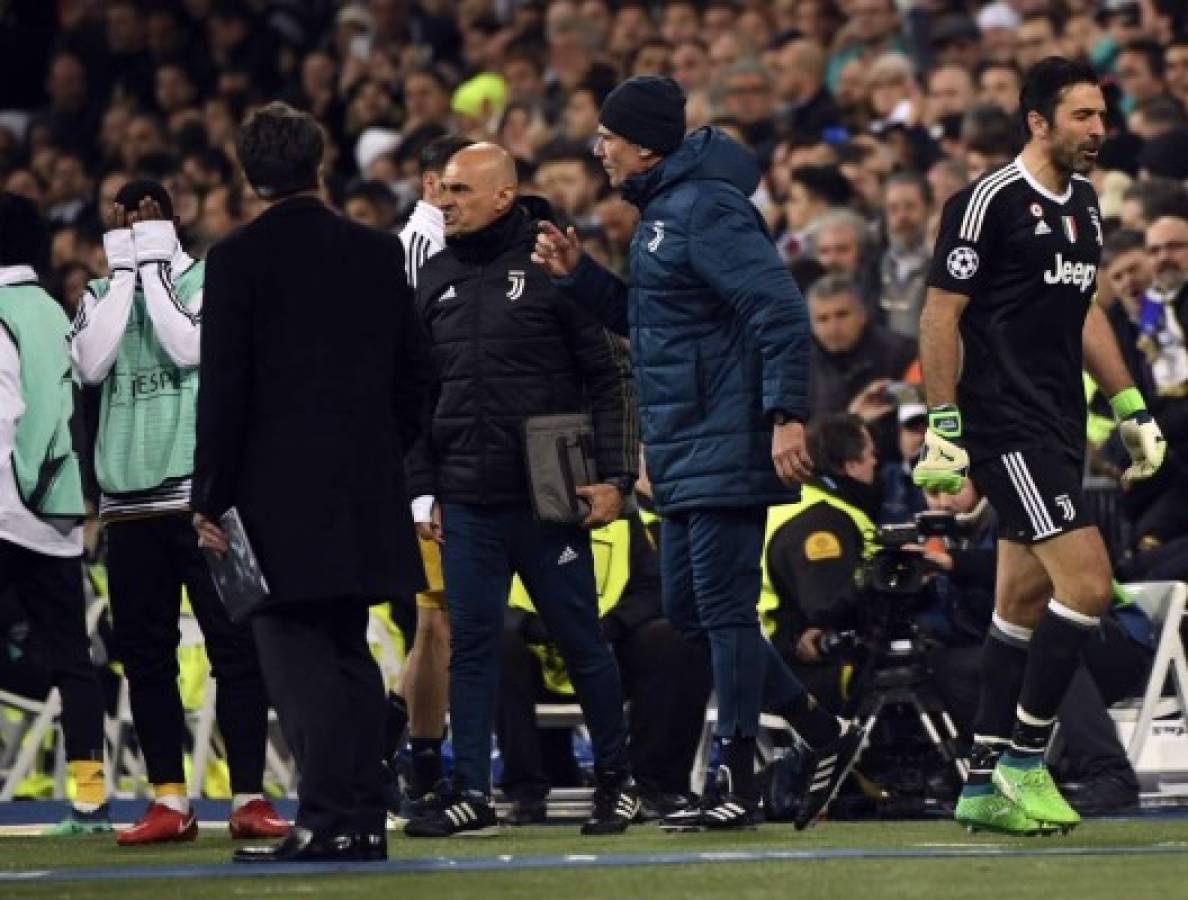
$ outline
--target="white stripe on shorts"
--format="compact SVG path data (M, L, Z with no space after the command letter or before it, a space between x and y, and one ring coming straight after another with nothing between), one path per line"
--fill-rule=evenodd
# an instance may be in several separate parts
M1033 538L1037 540L1059 533L1061 529L1055 527L1023 458L1020 452L1003 454L1002 459L1014 486L1027 512L1033 528Z

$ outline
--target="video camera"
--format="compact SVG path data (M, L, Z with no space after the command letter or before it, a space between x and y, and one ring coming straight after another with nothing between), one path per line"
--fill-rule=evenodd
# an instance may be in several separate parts
M914 522L879 526L874 534L874 542L879 548L864 564L858 575L859 587L881 594L900 596L919 595L931 566L922 551L918 548L933 538L957 539L972 533L977 523L977 516L973 513L960 515L941 511L926 511L915 514Z
M912 522L879 526L871 538L878 549L862 564L855 575L860 623L858 629L839 631L827 630L819 637L818 650L824 656L852 656L862 648L885 646L897 639L914 638L912 615L927 603L926 581L928 575L938 570L921 549L928 540L937 537L956 540L973 535L982 520L983 505L965 515L933 510L918 513Z

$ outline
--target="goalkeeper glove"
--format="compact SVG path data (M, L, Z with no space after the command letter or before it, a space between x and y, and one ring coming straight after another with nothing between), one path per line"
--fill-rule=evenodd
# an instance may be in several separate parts
M1166 453L1166 442L1157 423L1145 407L1145 402L1137 389L1132 387L1120 392L1109 400L1114 413L1119 420L1119 434L1124 445L1131 458L1132 464L1122 475L1123 486L1129 486L1135 482L1149 478L1160 468Z
M929 424L919 458L912 472L913 482L923 490L954 494L960 491L967 474L969 465L968 453L957 443L962 434L962 424L960 412L952 405L934 407L929 413Z

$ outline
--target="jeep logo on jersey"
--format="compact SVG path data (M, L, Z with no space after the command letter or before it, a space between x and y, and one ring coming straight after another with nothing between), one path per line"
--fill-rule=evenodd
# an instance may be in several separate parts
M664 238L664 222L658 220L653 224L654 236L647 244L647 249L654 254Z
M1097 270L1097 266L1093 264L1064 260L1061 253L1057 253L1052 269L1044 271L1044 279L1047 284L1065 284L1077 286L1082 292L1087 291L1094 283Z
M525 272L522 270L509 270L508 275L510 286L506 296L513 301L517 300L522 296L525 284Z
M977 272L979 264L979 258L977 253L973 248L965 246L957 246L947 256L947 267L950 274L955 278L961 280L966 280L970 278Z

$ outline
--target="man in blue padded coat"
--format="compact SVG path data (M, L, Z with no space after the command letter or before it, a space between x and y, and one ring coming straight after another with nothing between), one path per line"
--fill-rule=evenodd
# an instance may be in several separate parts
M857 728L843 730L806 692L762 636L756 612L767 507L795 501L812 465L806 449L804 423L808 416L809 327L804 299L782 262L750 197L759 184L760 171L752 153L717 130L703 127L685 136L684 94L673 79L638 75L620 84L604 101L595 149L614 187L640 209L641 223L631 243L629 286L581 252L576 235L543 222L534 257L568 293L611 329L631 337L647 467L663 525L661 543L663 599L666 616L688 636L707 639L718 703L717 735L723 746L719 788L696 810L674 814L665 824L672 829L747 828L755 822L759 787L753 764L760 708L783 714L815 750L798 825L802 827L824 808L846 774L861 741Z

